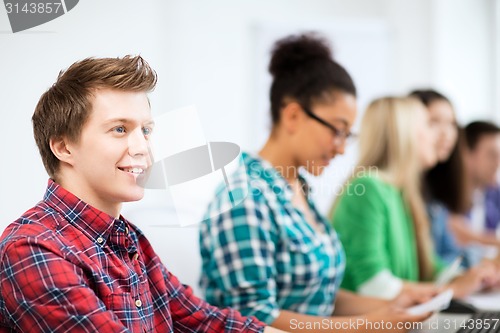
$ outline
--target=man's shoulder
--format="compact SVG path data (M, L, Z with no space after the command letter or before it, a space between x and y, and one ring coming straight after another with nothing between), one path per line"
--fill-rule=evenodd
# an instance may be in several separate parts
M0 249L9 243L14 242L22 238L38 238L38 239L50 237L64 218L56 211L44 202L42 201L22 214L19 218L7 226L0 238Z
M486 189L485 194L486 200L491 200L495 201L500 199L500 184L496 184L493 186L491 186Z

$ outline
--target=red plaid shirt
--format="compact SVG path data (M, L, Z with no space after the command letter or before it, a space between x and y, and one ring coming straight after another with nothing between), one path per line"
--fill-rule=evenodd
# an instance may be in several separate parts
M237 311L230 309L221 310L195 297L189 287L183 285L165 268L142 232L123 218L116 219L86 204L54 182L50 180L44 199L7 228L0 239L0 332L175 332L262 332L265 325L254 318L242 317Z

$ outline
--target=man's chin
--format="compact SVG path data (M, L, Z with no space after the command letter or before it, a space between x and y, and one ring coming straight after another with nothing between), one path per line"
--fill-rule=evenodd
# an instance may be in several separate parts
M487 186L489 187L493 187L498 185L499 183L498 178L494 177L496 178L491 179Z
M122 199L123 202L133 202L141 200L144 198L144 188L140 187L139 188L129 191L127 196Z

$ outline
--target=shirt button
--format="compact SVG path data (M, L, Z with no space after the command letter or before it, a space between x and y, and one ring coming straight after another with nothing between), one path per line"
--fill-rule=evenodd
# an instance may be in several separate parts
M128 235L129 231L128 227L125 227L125 234Z
M139 255L138 253L135 253L132 258L134 261L138 259Z
M101 244L105 241L104 240L102 237L98 237L97 240L98 243Z
M142 301L139 299L138 298L135 302L136 307L139 308L142 306Z

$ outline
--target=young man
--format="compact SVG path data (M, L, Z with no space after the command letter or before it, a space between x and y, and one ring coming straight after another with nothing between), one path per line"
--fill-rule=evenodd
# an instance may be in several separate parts
M76 63L60 74L55 84L41 97L33 116L34 135L45 167L50 177L44 199L4 230L0 240L0 332L254 332L278 332L255 319L244 317L232 309L220 310L195 297L189 287L184 286L165 268L142 232L120 215L122 202L141 200L145 191L140 184L152 162L149 152L148 143L153 126L147 94L156 86L156 74L142 58L128 56L123 58L87 59Z
M474 191L474 206L471 215L474 229L480 232L485 232L491 234L495 234L496 230L500 224L500 188L497 179L500 166L500 128L492 123L480 121L476 121L466 126L465 131L465 135L468 149L466 154L467 162L468 176Z
M485 256L493 256L500 245L500 241L497 236L497 231L500 225L500 189L497 179L500 163L500 128L493 123L481 121L476 121L467 125L464 130L466 146L465 158L468 182L471 187L472 201L473 205L468 218L456 218L451 220L451 225L460 243L466 245L474 264ZM483 246L493 246L488 249Z

